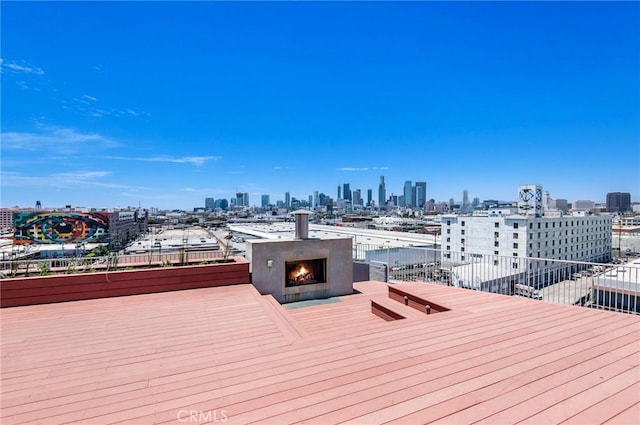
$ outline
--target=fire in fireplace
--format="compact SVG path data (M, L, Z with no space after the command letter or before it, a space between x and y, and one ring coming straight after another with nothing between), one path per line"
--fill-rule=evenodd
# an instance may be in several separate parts
M308 260L285 262L286 271L285 276L285 287L311 284L324 283L326 282L326 259L311 259L313 260Z

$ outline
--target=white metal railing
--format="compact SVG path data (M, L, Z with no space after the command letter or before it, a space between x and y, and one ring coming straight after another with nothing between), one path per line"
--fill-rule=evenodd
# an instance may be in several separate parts
M2 278L58 274L65 273L84 273L105 270L121 270L130 267L155 266L164 266L184 264L196 264L223 259L227 255L236 255L237 251L230 251L226 254L224 250L198 251L183 250L185 251L159 252L154 252L143 254L120 254L112 253L107 256L91 257L76 256L72 257L41 259L11 259L0 261L0 272Z
M630 264L600 263L476 254L467 252L448 252L443 256L441 250L425 247L389 247L361 244L355 244L353 250L354 261L367 263L378 272L382 267L384 272L375 276L384 276L389 283L412 281L433 283L489 292L540 299L548 302L604 309L636 314L640 314L640 257ZM129 267L195 264L218 260L225 256L224 250L202 251L185 251L123 255L117 254L101 257L74 257L32 260L5 260L0 262L0 273L2 278L125 269ZM234 251L227 255L238 255L242 252Z
M557 303L613 310L627 313L640 314L640 259L630 259L630 264L584 262L537 258L514 257L463 252L448 252L443 256L441 250L425 247L390 248L363 244L354 247L354 260L371 264L378 268L382 264L386 265L389 283L412 281L434 283L508 295L521 296Z

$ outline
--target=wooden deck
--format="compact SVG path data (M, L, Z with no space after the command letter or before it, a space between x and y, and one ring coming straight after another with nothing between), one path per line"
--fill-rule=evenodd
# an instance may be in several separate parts
M260 295L250 284L1 309L1 424L79 424L224 423L234 424L341 423L362 424L395 423L408 424L427 423L638 424L640 419L640 317L426 284L399 285L407 292L451 310L429 315L404 311L404 319L387 321L371 313L372 298L390 306L397 302L399 314L410 307L396 301L381 301L389 296L386 283L361 282L354 285L360 293L300 308L283 308L270 297Z

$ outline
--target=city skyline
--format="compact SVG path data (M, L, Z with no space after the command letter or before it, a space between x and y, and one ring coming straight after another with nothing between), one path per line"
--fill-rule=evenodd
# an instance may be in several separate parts
M519 184L540 184L555 199L604 201L608 192L630 192L632 202L640 201L640 31L638 3L414 2L392 3L236 3L228 2L56 3L4 2L2 18L2 207L32 207L40 200L44 208L69 205L101 208L133 206L183 209L204 206L205 198L234 198L237 191L249 194L250 205L260 205L263 194L274 204L286 194L304 200L317 191L336 198L336 187L347 183L366 200L370 188L377 204L380 176L385 176L386 197L403 194L405 180L426 182L426 199L461 201L465 189L471 198L515 200Z

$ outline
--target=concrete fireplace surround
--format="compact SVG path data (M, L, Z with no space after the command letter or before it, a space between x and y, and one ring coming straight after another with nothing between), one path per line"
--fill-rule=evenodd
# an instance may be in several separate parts
M324 239L261 240L246 240L246 257L250 263L252 284L262 295L271 294L279 303L284 303L352 294L353 290L352 238L330 238ZM322 283L285 287L285 262L319 259L326 258L326 282Z

